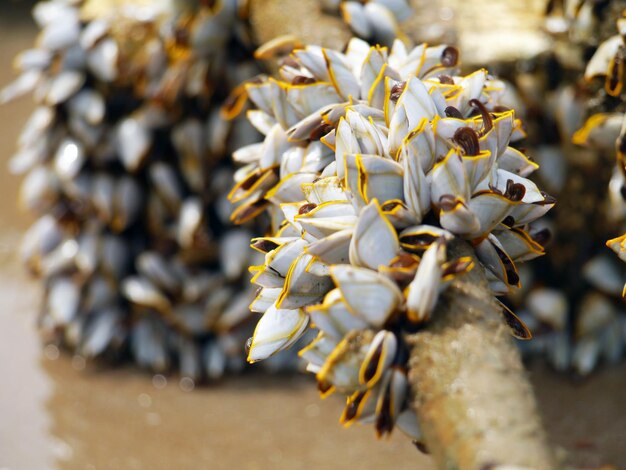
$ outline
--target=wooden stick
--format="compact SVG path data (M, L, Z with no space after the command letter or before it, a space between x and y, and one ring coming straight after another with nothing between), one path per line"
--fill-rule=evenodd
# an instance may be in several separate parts
M413 395L412 402L421 424L427 446L440 469L484 469L505 465L516 465L538 470L558 468L539 417L536 402L517 350L501 314L501 308L489 290L483 269L477 264L473 270L453 282L442 295L431 321L425 330L407 337L411 350L409 378ZM450 258L475 255L467 242L458 240L451 243L448 249Z

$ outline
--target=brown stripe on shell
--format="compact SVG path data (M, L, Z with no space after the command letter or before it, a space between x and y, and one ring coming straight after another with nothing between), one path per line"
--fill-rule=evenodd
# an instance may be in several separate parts
M253 243L252 247L262 252L267 253L271 251L272 251L280 246L279 244L267 239L260 239Z
M357 392L348 398L347 402L339 422L343 424L351 423L356 417L359 409L359 407L367 392L368 391L360 391L362 392Z
M394 425L393 418L391 412L391 379L387 384L383 392L382 405L376 416L375 428L378 437L381 437L392 432Z
M367 363L363 375L364 383L368 383L373 379L376 374L380 361L382 354L383 349L384 341L380 341L380 342Z
M513 312L504 304L498 301L501 307L501 312L508 326L510 327L512 335L517 338L523 340L528 340L532 339L532 333L524 322Z
M519 281L519 276L516 268L514 263L510 257L502 250L496 245L492 244L497 254L504 266L507 284L512 285L518 285Z

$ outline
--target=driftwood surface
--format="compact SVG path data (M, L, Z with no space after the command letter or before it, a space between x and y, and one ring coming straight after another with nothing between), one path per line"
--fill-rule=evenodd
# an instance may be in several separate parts
M484 469L499 465L517 465L539 470L558 468L538 414L536 402L519 355L501 313L501 307L490 293L483 269L477 265L473 270L453 282L441 296L432 318L426 329L407 338L411 348L409 379L413 396L413 406L417 411L427 446L441 469ZM473 250L466 242L454 241L448 249L449 258L473 255Z

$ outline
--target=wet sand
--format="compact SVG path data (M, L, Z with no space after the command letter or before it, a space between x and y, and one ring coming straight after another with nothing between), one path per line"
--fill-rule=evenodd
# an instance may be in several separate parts
M51 348L42 351L35 327L39 291L37 285L26 277L14 254L21 233L31 219L15 210L18 179L7 174L6 163L13 150L15 139L32 106L29 97L0 109L0 378L0 469L137 469L240 468L245 469L296 468L416 468L426 470L433 468L428 457L422 455L399 432L390 439L377 441L370 426L344 429L337 423L342 404L337 398L320 401L310 377L263 376L258 374L229 378L215 385L184 392L174 376L161 381L130 366L119 369L92 368ZM576 384L535 364L530 371L552 441L568 452L570 462L583 469L609 464L626 470L626 365L601 371L587 381ZM0 13L0 84L6 83L12 76L7 64L16 52L32 44L33 27L14 23Z

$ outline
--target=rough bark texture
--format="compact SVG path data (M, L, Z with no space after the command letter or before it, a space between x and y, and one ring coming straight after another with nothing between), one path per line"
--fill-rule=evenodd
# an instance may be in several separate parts
M482 268L476 266L471 272L455 281L442 295L431 322L425 330L407 338L412 347L409 377L413 395L413 403L418 415L428 447L440 469L460 469L479 470L502 464L524 466L532 469L543 470L558 468L538 415L535 399L516 348L500 312L500 308L489 291ZM450 257L472 256L472 250L466 242L456 241L449 248Z

